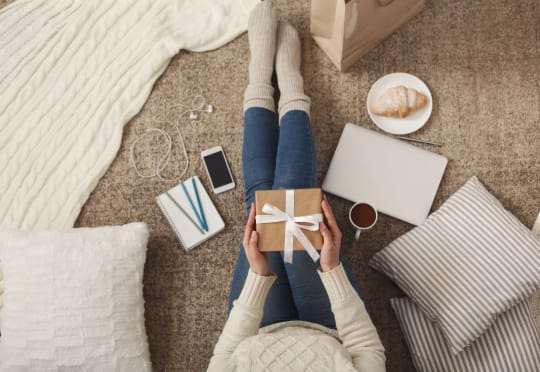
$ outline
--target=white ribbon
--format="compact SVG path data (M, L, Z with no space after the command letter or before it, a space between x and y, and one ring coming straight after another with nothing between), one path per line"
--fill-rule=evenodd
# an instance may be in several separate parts
M256 223L261 224L285 222L284 257L284 261L288 263L292 263L293 251L293 237L296 237L315 263L319 259L320 255L301 229L312 231L319 231L319 224L323 219L322 214L316 214L294 217L294 190L286 190L286 211L281 210L275 206L269 203L265 203L262 209L265 214L256 216Z

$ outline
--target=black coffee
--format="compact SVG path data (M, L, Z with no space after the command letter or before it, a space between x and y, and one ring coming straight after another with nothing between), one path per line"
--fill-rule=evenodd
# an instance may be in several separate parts
M364 203L360 203L353 208L351 212L351 216L352 222L356 225L360 227L365 227L363 228L370 227L376 220L376 211L369 205Z

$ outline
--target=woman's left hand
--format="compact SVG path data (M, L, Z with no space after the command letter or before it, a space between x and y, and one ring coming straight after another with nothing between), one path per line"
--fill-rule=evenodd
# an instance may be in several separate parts
M342 235L332 210L325 195L321 204L324 217L327 223L321 222L320 225L320 230L323 236L323 246L321 250L320 265L321 271L325 272L330 271L340 264L340 251Z
M258 246L258 236L255 230L255 220L256 210L255 203L252 203L250 212L245 230L243 244L250 267L253 272L259 275L266 276L270 275L270 267L268 258L266 254L259 251Z

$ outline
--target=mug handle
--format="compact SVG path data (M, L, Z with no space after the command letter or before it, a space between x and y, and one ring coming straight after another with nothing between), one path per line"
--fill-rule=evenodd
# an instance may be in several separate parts
M361 230L359 229L357 229L355 235L355 240L357 240L358 241L360 237L361 233Z

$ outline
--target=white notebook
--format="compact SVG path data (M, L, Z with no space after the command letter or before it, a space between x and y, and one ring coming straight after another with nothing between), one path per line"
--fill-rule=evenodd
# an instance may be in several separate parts
M225 228L225 224L220 215L204 187L197 176L195 176L183 181L195 207L198 208L196 195L192 186L192 179L194 179L198 191L208 230L201 232L201 226L197 227L179 208L176 203L187 213L194 222L198 224L198 220L180 184L157 197L156 201L162 212L175 232L178 239L185 250L188 251L207 240Z

